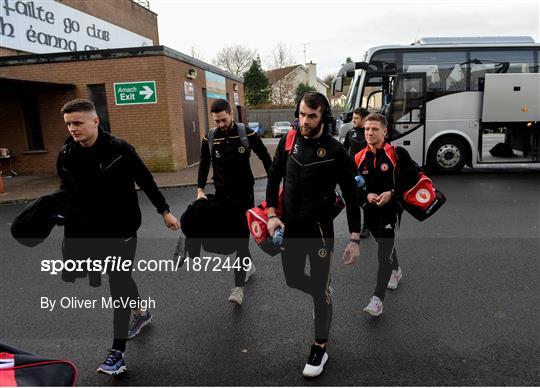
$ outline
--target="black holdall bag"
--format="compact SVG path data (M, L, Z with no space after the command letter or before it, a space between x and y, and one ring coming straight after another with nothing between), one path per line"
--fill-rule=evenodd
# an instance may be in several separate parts
M11 234L21 244L29 247L33 247L44 241L49 235L55 225L64 225L65 214L68 210L68 200L67 194L63 191L57 191L57 192L43 196L35 200L25 207L17 216L14 220L11 226Z
M237 244L234 237L238 235L237 231L242 226L234 224L242 221L238 218L230 215L227 208L224 203L218 201L213 194L207 194L207 199L201 198L196 200L190 204L181 216L180 220L182 231L186 237L185 245L190 247L194 246L193 241L200 243L205 251L218 254L231 254L237 250ZM199 252L193 252L188 249L189 256L198 256Z
M6 387L29 386L74 386L76 382L77 370L75 366L72 362L65 360L56 360L34 354L0 343L0 387Z

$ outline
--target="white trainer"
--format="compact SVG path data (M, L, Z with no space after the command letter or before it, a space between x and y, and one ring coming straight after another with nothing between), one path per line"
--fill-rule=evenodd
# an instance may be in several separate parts
M392 270L392 272L391 277L387 286L388 289L390 289L394 290L398 288L398 284L400 280L402 277L402 272L400 267L399 266L397 270Z
M363 311L368 313L373 316L378 316L382 314L383 312L383 302L377 296L373 296L370 301L370 302L363 310Z
M317 345L313 344L311 350L308 360L302 372L303 376L311 378L319 376L323 372L324 366L328 360L328 355L325 348L321 347Z
M250 268L246 273L245 283L247 283L250 278L256 271L256 269L253 261L251 261L251 265Z
M235 287L230 290L232 291L228 300L229 302L234 303L241 305L243 301L244 294L243 289L243 287Z

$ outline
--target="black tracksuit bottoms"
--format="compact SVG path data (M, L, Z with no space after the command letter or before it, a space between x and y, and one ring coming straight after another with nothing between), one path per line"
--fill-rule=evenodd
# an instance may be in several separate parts
M388 283L391 277L392 270L397 270L399 266L395 244L399 227L402 212L397 212L382 214L375 212L365 211L366 217L366 222L378 245L378 260L377 283L375 288L374 295L384 301Z
M134 236L130 238L118 240L110 240L107 245L110 245L107 250L111 255L122 256L122 261L130 259L132 264L127 271L108 271L110 293L113 300L119 300L120 298L132 300L138 300L140 296L137 285L132 276L132 271L135 260L135 256L137 244L137 237ZM114 349L123 351L125 350L131 313L131 307L114 308L113 317L114 339L112 347Z
M137 285L132 276L132 272L137 244L137 237L135 233L133 236L124 238L65 238L62 247L64 258L74 260L85 260L89 257L93 260L100 260L104 267L106 258L110 255L117 263L120 257L121 261L130 260L131 266L125 271L111 269L120 268L110 260L106 267L109 280L110 295L113 301L130 300L138 300L140 296ZM125 308L121 306L113 309L113 349L124 351L125 349L131 315L131 309L129 305ZM90 285L95 287L101 285L101 270L88 273ZM74 282L75 278L86 276L86 272L81 274L73 273L68 282Z
M333 221L319 222L311 220L285 221L284 240L284 249L281 255L283 270L288 287L295 288L312 296L314 304L315 341L319 343L327 343L332 317L332 299L329 291L330 279L330 267L333 250L334 238ZM309 258L310 268L310 275L305 274L306 258Z
M243 287L245 284L246 271L243 266L245 257L253 260L249 249L250 233L247 223L246 211L254 207L254 195L253 188L237 192L232 192L216 187L215 195L217 200L227 207L229 215L231 218L231 227L235 229L234 237L237 245L236 257L230 259L234 263L238 258L240 263L240 268L235 267L234 272L234 281L235 287Z

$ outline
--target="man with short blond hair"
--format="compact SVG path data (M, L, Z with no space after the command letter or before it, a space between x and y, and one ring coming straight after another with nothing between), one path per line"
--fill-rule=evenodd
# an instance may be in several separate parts
M387 120L383 115L375 113L367 116L365 122L365 135L367 146L355 155L355 162L358 169L358 174L363 177L365 184L364 190L361 190L361 203L363 207L367 225L378 244L378 263L377 282L373 296L364 311L374 316L382 314L386 289L396 289L402 276L401 269L398 263L395 243L403 210L397 199L406 187L411 187L416 182L419 168L404 148L391 146L386 140L387 130Z

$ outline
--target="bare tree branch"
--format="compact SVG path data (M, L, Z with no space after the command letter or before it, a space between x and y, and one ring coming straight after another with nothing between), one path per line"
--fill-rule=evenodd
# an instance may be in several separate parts
M268 67L271 69L277 69L286 67L294 65L296 63L296 59L292 53L291 49L282 42L280 40L272 51L272 59L271 59Z
M215 65L228 71L238 76L242 76L247 71L256 55L256 51L240 45L236 45L234 46L224 47L217 53L216 58L212 61Z
M332 82L336 75L336 73L330 73L323 78L323 82L330 86L332 85Z
M276 82L272 86L272 101L276 104L283 105L294 104L294 100L297 83L295 82L295 78L293 74L289 74L284 77Z
M203 60L203 58L199 49L195 46L191 46L190 51L190 56L196 59Z

